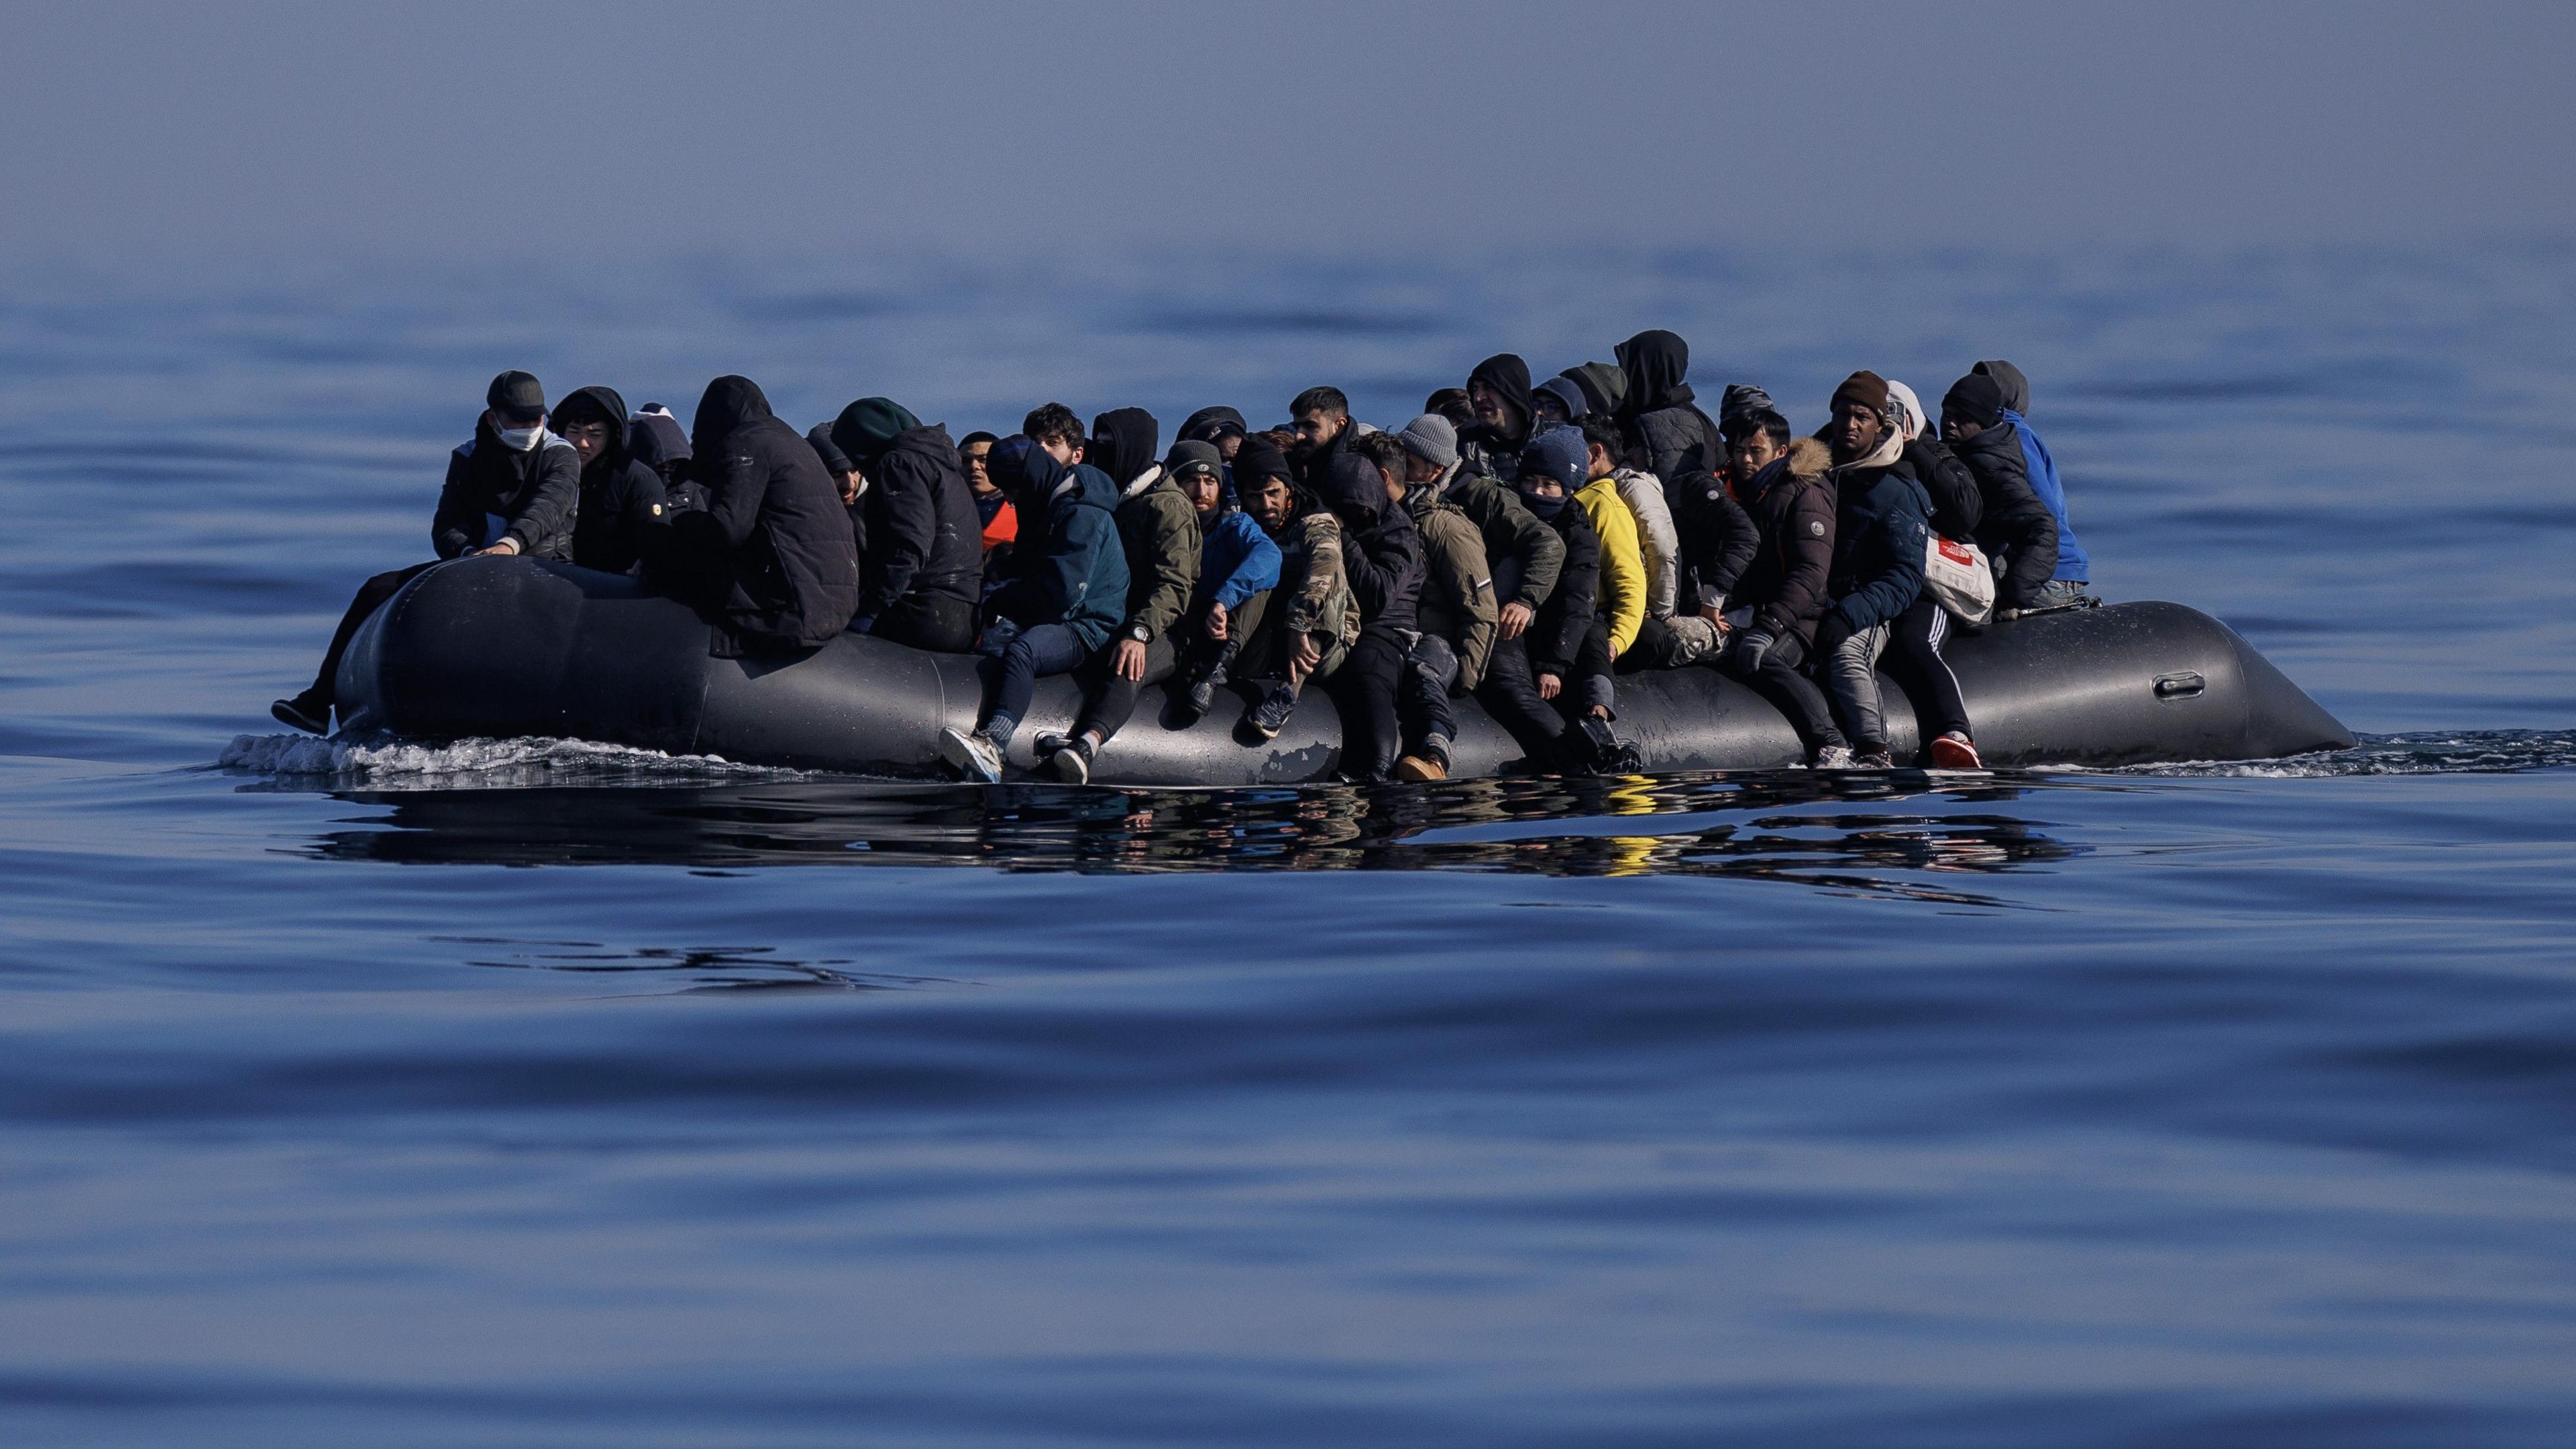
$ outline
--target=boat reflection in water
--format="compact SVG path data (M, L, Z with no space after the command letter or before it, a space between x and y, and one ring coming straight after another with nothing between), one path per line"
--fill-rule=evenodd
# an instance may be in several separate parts
M659 864L710 870L809 864L1092 871L1503 870L1551 875L1767 878L1842 891L1990 907L2008 904L1968 889L1966 878L2083 854L2009 808L2033 790L2122 788L2112 783L1979 776L1969 783L1914 774L1833 776L1785 772L1634 780L1501 779L1407 786L1182 791L1034 785L938 785L804 778L683 786L331 791L337 798L385 812L318 836L306 851L322 858L412 864Z

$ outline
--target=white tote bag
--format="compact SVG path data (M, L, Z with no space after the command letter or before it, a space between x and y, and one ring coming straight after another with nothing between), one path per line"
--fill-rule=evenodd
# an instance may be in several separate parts
M1991 615L1995 599L1995 579L1987 559L1975 543L1955 541L1928 532L1925 565L1925 592L1939 605L1969 625L1983 625Z

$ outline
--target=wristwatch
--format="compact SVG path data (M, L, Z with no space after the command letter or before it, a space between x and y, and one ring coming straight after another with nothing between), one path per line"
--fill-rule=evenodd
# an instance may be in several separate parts
M1129 637L1136 642L1143 643L1151 643L1153 636L1153 631L1149 625L1140 622L1132 626L1129 631Z

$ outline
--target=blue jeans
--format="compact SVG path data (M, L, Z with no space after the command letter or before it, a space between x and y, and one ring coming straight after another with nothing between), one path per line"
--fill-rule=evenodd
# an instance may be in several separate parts
M2042 587L2032 609L2070 608L2080 604L2089 585L2086 581L2053 580Z
M1037 678L1073 672L1091 653L1074 630L1059 624L1042 624L1020 631L1000 654L994 700L978 732L1006 745L1031 704Z

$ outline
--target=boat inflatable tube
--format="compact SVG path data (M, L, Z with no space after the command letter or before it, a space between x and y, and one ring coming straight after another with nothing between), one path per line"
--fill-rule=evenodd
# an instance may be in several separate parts
M711 626L681 602L648 593L634 580L545 561L496 556L463 558L428 569L378 610L351 643L336 681L344 723L428 739L551 735L752 763L892 775L940 774L934 741L942 725L972 729L993 665L979 656L936 654L853 633L792 659L714 658ZM2224 624L2179 604L2144 602L2034 616L1955 638L1946 653L1964 691L1982 758L1992 767L2263 759L2353 746L2352 734ZM1193 726L1171 728L1162 689L1147 688L1132 722L1104 747L1092 770L1097 783L1166 786L1282 785L1330 779L1338 767L1341 723L1328 690L1309 687L1281 734L1265 743L1237 733L1249 701L1233 690ZM1617 731L1640 746L1648 772L1778 768L1803 762L1805 753L1784 715L1748 687L1706 666L1619 675ZM1522 757L1512 738L1469 699L1458 699L1452 777L1506 774ZM1012 750L1011 765L1033 770L1030 739L1068 726L1082 699L1078 675L1044 679ZM1916 758L1921 731L1901 685L1883 677L1892 747L1900 761Z

